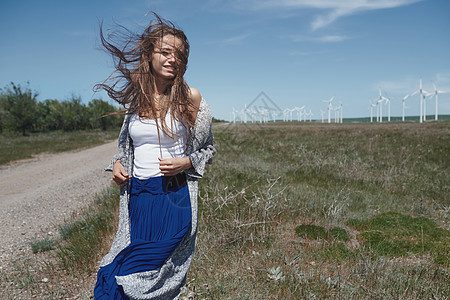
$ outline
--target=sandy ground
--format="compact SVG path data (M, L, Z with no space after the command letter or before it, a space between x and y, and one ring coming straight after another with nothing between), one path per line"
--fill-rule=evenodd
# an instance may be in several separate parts
M57 234L57 225L61 224L75 212L90 203L98 193L111 184L111 173L103 170L117 150L117 141L106 144L85 150L55 154L43 154L29 160L19 161L0 167L0 271L6 271L9 266L9 262L24 255L29 255L31 251L30 242L47 236L51 237Z

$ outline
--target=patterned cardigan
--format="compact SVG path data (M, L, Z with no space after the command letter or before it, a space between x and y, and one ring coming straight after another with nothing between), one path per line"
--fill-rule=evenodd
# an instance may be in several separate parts
M122 286L127 296L131 299L178 299L181 288L185 283L187 272L194 253L198 214L197 210L198 178L202 178L206 163L212 163L212 158L216 151L213 145L213 138L211 129L212 117L206 101L202 98L194 127L191 130L191 134L187 144L186 152L191 161L193 168L183 171L188 175L187 179L192 212L191 228L174 251L168 258L162 266L155 270L132 274L124 276L116 276L117 283ZM129 197L129 186L127 183L120 191L119 226L109 253L100 261L100 268L112 262L116 255L130 243L130 223L128 211ZM126 114L118 140L119 150L105 170L112 171L113 164L119 158L128 174L133 174L133 161L134 157L133 144L128 132L130 116Z

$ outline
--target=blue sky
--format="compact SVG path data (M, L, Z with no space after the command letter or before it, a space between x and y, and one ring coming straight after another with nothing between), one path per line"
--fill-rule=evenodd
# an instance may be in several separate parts
M105 28L113 28L116 22L134 31L139 31L147 25L151 17L145 14L152 10L173 21L185 31L191 43L191 53L186 79L189 85L197 88L208 102L215 118L230 119L232 107L241 109L263 91L282 109L304 105L314 113L314 118L320 118L320 110L327 110L324 101L335 95L335 105L342 103L344 117L369 116L369 100L377 98L379 88L392 99L392 115L401 115L401 98L419 87L419 78L423 79L424 90L431 91L434 82L439 90L450 91L450 1L446 0L237 0L221 1L217 0L95 1L29 1L2 0L0 6L0 88L11 82L24 84L29 81L30 87L39 93L38 100L51 99L63 100L79 94L85 103L94 98L109 99L104 93L92 93L92 86L106 78L113 69L111 58L99 49L99 22L103 19ZM415 95L407 100L406 115L419 115L419 98ZM439 95L439 113L450 114L450 93ZM427 111L434 114L434 104L429 100Z

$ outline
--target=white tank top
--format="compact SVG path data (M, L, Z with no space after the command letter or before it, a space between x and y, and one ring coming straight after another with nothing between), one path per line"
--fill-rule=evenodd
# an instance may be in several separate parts
M134 151L134 165L133 176L143 180L151 177L162 176L159 167L159 162L158 158L173 158L185 156L185 147L187 140L187 131L185 126L180 122L174 119L168 111L165 121L168 128L177 135L172 138L165 134L160 128L159 140L155 120L140 118L137 114L132 114L129 125L129 132L130 136L133 141Z

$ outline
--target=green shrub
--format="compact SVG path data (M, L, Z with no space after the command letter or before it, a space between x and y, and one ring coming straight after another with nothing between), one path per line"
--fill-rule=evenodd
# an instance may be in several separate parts
M394 257L398 256L417 255L431 252L438 263L448 264L449 253L450 231L440 228L432 221L424 217L414 217L394 212L389 212L380 214L366 220L349 220L346 224L360 231L359 238L365 248L370 249L375 256L390 256Z
M41 240L35 240L31 242L31 244L32 252L35 253L43 252L55 249L57 245L58 244L54 241L49 239L49 238L45 238Z

